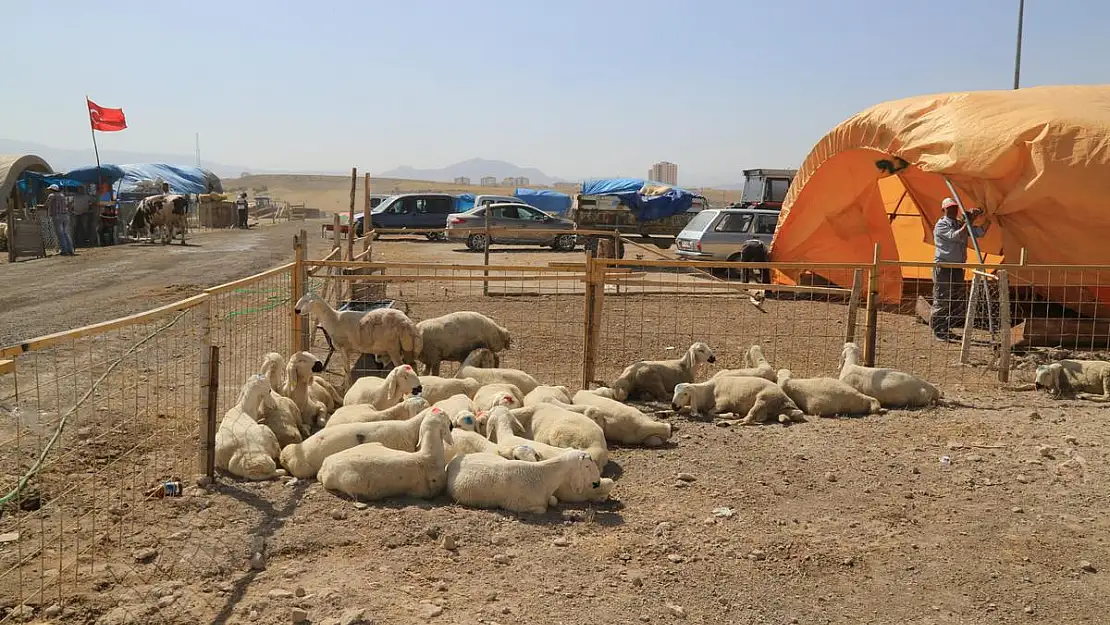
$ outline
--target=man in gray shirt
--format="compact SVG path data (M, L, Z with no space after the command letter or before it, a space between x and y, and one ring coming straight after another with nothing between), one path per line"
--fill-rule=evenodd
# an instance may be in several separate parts
M60 255L71 256L75 255L72 241L69 232L70 211L67 200L58 185L51 184L48 188L50 192L46 199L47 210L59 247Z
M940 205L944 214L935 224L933 236L935 245L934 263L938 263L933 269L933 303L930 326L938 341L947 341L953 338L950 328L962 322L966 313L967 297L964 269L940 267L939 263L962 264L967 262L967 249L971 232L977 238L982 237L990 226L979 227L971 224L982 212L981 208L970 211L967 223L958 220L959 206L954 198L945 198Z

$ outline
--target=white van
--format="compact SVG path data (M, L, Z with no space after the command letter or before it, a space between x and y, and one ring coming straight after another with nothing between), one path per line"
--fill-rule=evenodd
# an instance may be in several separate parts
M475 196L473 208L479 208L483 206L495 203L502 203L525 204L525 202L519 198L513 196L495 195L489 195L484 194Z

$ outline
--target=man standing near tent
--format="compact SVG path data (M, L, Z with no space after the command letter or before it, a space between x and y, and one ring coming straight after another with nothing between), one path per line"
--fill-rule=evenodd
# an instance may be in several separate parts
M50 192L46 199L46 206L59 247L60 254L64 256L74 256L75 254L69 230L70 213L67 199L58 185L52 184L47 188Z
M235 203L237 215L237 227L241 229L247 229L248 204L246 192L241 192Z
M970 233L978 238L984 235L989 226L976 226L971 223L983 213L982 209L974 209L969 213L967 222L958 220L959 204L950 196L942 201L941 208L944 214L936 223L933 234L935 246L934 262L938 264L933 269L933 303L930 324L937 341L948 341L954 338L950 328L962 321L966 313L967 295L964 269L940 267L940 263L962 264L967 262L967 250Z

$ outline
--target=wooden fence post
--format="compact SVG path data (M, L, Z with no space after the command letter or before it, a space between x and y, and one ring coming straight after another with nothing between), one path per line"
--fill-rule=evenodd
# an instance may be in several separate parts
M371 175L367 172L364 176L364 194L363 215L364 235L363 244L363 251L370 249L370 239L369 234L370 230L371 196Z
M197 474L211 480L212 477L208 470L208 460L210 448L214 453L214 438L208 437L209 429L207 425L210 415L213 411L216 400L211 390L212 380L211 372L212 368L211 305L209 297L205 299L196 309L196 314L200 315L199 324L199 357L197 378L199 382L198 409L199 440L197 462Z
M483 264L485 268L483 274L484 278L489 276L489 256L491 244L490 221L490 216L492 209L488 204L483 212L484 218L485 243L483 253ZM489 285L488 281L483 281L483 296L489 296Z
M845 335L845 343L856 341L856 334L858 310L863 288L862 269L854 269L852 291L849 299Z
M593 288L595 259L593 251L585 250L584 298L583 348L582 389L587 390L591 388L591 384L594 377L594 371L596 347L593 340L594 315L595 309L594 305L595 293Z
M305 289L304 278L305 274L304 269L304 246L300 235L294 235L295 259L291 280L291 298L294 305L304 295ZM300 348L302 332L303 318L297 314L295 307L291 306L289 311L292 316L291 327L290 347L291 354L302 350Z
M209 346L208 368L207 409L205 417L205 435L203 439L205 446L205 474L211 484L215 481L215 443L217 424L218 405L220 348L216 345Z
M300 294L296 297L299 299L304 293L308 291L308 263L306 262L309 257L309 249L307 231L301 228L299 235L300 241L302 241L300 256L301 256L300 262L293 268L299 274L300 290ZM299 351L306 351L310 349L311 345L311 331L310 324L306 323L301 323L299 330Z
M355 223L354 223L356 191L357 187L357 168L352 167L351 174L349 212L348 227L347 257L346 260L353 260L354 257L353 246L355 234ZM364 224L364 234L368 228L368 224Z
M869 281L866 308L866 321L864 343L864 358L866 366L875 366L875 361L877 338L877 332L879 284L879 271L880 247L877 242L874 247L873 262L869 272Z
M1010 301L1008 275L1008 271L1004 269L997 272L998 280L1000 307L1000 317L999 330L1000 334L999 381L1003 383L1009 382L1010 376L1011 350L1011 306Z

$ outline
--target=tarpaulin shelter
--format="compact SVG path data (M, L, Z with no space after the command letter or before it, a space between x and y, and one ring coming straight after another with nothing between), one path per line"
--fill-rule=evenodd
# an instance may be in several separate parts
M124 177L126 173L122 167L116 165L106 164L98 165L89 165L66 172L65 176L70 179L79 180L87 184L95 184L102 180L113 185L118 181Z
M951 194L945 184L947 177L967 207L982 207L993 227L979 242L988 263L1016 263L1024 247L1029 264L1078 265L1110 265L1110 134L1110 85L1037 87L1017 90L969 92L914 97L880 104L851 117L828 133L807 156L785 199L771 252L774 262L871 263L875 244L879 243L881 259L932 262L932 229L940 214L940 201ZM1081 286L1042 289L1049 298L1085 312L1110 308L1110 275L1075 270L1068 274L1068 283ZM901 296L903 278L929 278L929 270L887 266L880 276L880 301L894 304ZM852 284L847 271L820 270L821 277L840 285ZM782 282L799 280L799 270L776 276Z
M50 174L53 170L45 160L35 155L0 155L0 209L6 208L14 190L18 182L26 172L32 172L40 174Z
M549 214L558 215L563 215L570 209L574 200L567 194L547 189L532 189L520 187L515 189L514 196L526 203Z
M607 195L619 198L620 202L628 207L639 221L649 221L663 218L685 212L692 207L694 199L703 197L678 187L634 178L588 180L582 183L580 195L591 196Z

